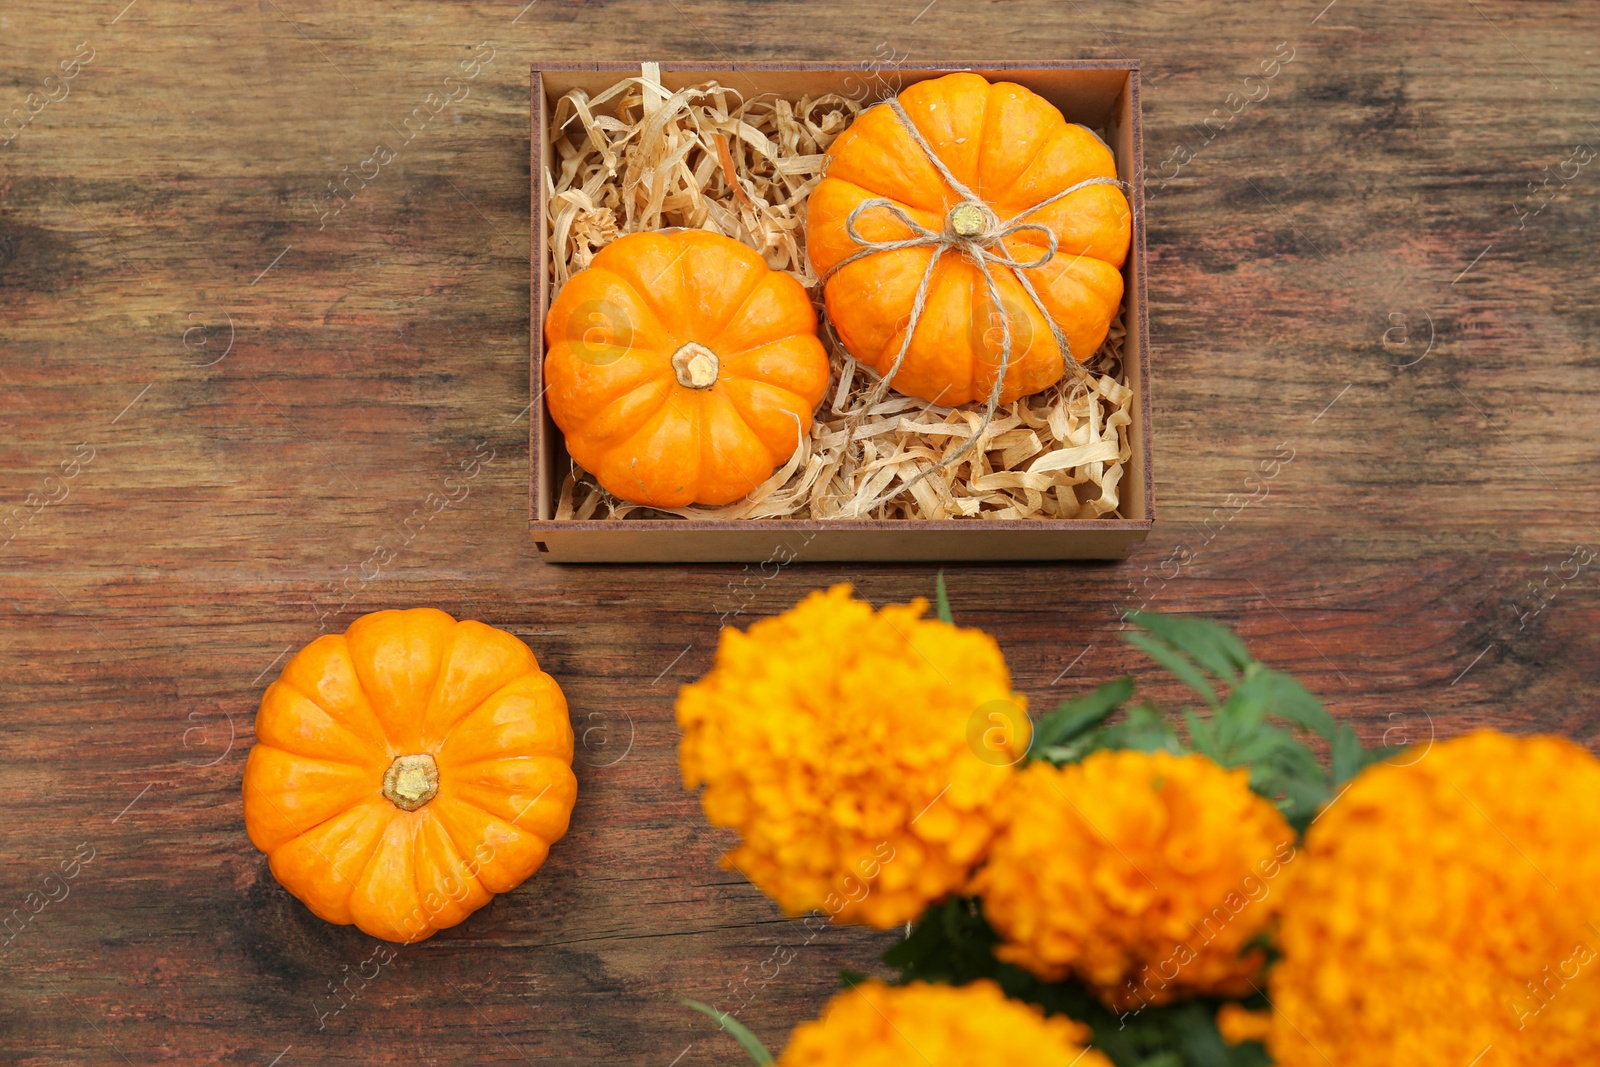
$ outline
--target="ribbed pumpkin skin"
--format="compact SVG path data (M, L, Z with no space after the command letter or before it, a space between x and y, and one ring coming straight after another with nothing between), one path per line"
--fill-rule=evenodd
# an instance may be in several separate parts
M425 608L372 613L355 621L344 634L321 636L299 651L264 695L242 784L246 829L280 883L321 918L392 941L415 942L461 921L497 894L509 891L540 868L551 844L565 833L576 795L572 732L562 691L521 641L502 630ZM437 794L413 811L404 810L385 795L385 773L397 757L427 753L437 765Z
M733 239L701 230L625 235L598 252L590 267L570 278L546 316L545 400L573 459L620 499L653 506L724 505L744 497L792 455L828 385L827 353L818 339L816 314L803 287L788 275L770 270L757 253ZM715 384L706 389L682 385L671 363L675 352L692 341L713 352L720 364Z
M961 72L911 85L898 98L922 135L954 175L1005 220L1087 178L1116 176L1114 156L1088 129L1068 123L1052 104L1020 85ZM830 148L825 178L812 193L808 204L807 247L813 267L821 274L861 249L845 230L849 214L861 201L878 196L893 200L921 225L942 232L948 211L961 202L888 106L865 110ZM1127 199L1116 186L1095 185L1077 191L1021 221L1046 224L1058 238L1057 256L1027 274L1079 361L1088 359L1102 343L1123 294L1122 268L1130 244L1131 220ZM947 405L987 400L998 370L1002 334L980 271L966 257L947 250L936 269L924 311L901 370L892 383L899 392ZM903 340L918 285L933 254L928 246L869 255L840 269L826 285L826 308L843 344L857 358L886 374ZM1063 375L1066 366L1048 324L1010 270L991 266L1011 321L1014 348L999 400L1004 403L1049 387ZM907 239L915 234L882 208L870 208L858 218L857 232L874 241ZM1005 251L1020 262L1036 261L1049 246L1038 231L1025 231L1004 240Z

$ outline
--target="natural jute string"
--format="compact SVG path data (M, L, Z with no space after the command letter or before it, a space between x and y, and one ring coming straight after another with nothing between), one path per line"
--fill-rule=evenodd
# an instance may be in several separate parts
M1066 370L1078 368L1064 333L1046 308L1025 271L1042 267L1056 256L1059 241L1049 226L1019 221L1085 187L1108 184L1128 193L1128 183L1107 176L1086 179L1058 192L1003 222L990 206L959 181L913 123L898 99L891 98L876 106L889 106L911 138L962 202L948 212L943 230L925 228L890 198L866 198L847 215L846 231L861 249L833 265L821 278L823 286L842 267L873 254L926 246L933 251L917 288L902 342L891 365L846 428L847 443L861 414L882 400L905 359L925 307L927 296L940 259L948 252L966 255L984 277L990 307L999 317L1001 329L1000 363L980 426L955 452L855 509L859 516L935 473L958 462L979 443L992 420L1010 363L1013 331L991 267L1009 269L1050 327ZM916 235L900 240L870 241L856 227L863 212L876 208L887 211ZM1048 246L1036 260L1021 261L1013 257L1003 244L1005 238L1028 230L1041 232ZM855 362L861 363L840 344L840 349Z

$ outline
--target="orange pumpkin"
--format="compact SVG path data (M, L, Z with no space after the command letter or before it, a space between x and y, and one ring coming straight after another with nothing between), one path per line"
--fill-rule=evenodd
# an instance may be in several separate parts
M576 795L572 732L562 691L521 641L500 629L423 608L372 613L355 621L343 635L323 635L298 652L263 696L243 783L245 822L251 841L266 854L274 877L320 917L392 941L413 942L460 922L498 893L510 891L540 867L551 844L565 833Z
M590 267L573 276L555 299L546 318L545 399L572 458L617 498L658 507L729 504L748 494L792 455L829 383L828 359L817 335L816 314L803 287L790 276L769 269L759 254L733 239L701 230L627 234L599 251Z
M1091 131L1067 121L1053 105L1023 86L960 72L910 86L897 97L902 110L951 175L974 196L969 201L943 176L888 103L865 110L829 149L825 175L808 200L807 243L810 260L820 275L839 267L825 283L825 307L843 344L856 359L887 375L900 352L919 286L935 254L934 242L868 253L840 267L845 259L868 250L847 229L852 211L875 197L889 202L862 209L854 229L867 242L906 241L920 235L894 214L896 210L939 238L975 239L989 252L1021 266L989 265L1001 298L997 308L973 257L956 244L946 246L934 268L920 317L892 387L901 392L948 406L989 398L1004 352L1004 322L1010 323L1011 350L999 398L1003 403L1048 388L1065 373L1065 358L1042 304L1078 362L1088 359L1102 343L1123 296L1122 268L1132 236L1128 201L1116 184L1114 155ZM1086 181L1096 181L1043 206L1036 206ZM1037 303L1017 277L1025 276L1039 297ZM1001 235L1011 225L1036 226Z

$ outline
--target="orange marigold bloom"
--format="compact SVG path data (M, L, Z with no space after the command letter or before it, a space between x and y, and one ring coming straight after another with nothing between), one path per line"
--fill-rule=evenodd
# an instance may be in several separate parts
M1275 1007L1270 1047L1282 1067L1323 1067L1327 1064L1405 1064L1417 1067L1590 1067L1600 1059L1600 851L1600 760L1564 739L1481 731L1438 745L1408 766L1380 765L1365 772L1312 826L1283 917L1280 940L1283 957L1271 974Z
M1110 1062L1099 1050L1085 1050L1089 1028L1063 1016L1045 1017L1038 1007L1006 998L996 982L983 979L961 987L914 982L902 987L888 987L877 981L866 982L833 997L820 1019L797 1026L776 1067L1002 1067L1024 1064L1035 1067L1112 1067Z
M1011 690L1009 671L992 637L923 617L926 600L875 611L843 585L811 595L785 614L757 622L746 632L724 628L712 672L679 692L676 714L681 729L680 762L686 789L705 784L702 804L710 822L738 830L743 841L723 858L791 914L823 908L835 919L887 928L918 917L926 905L963 886L996 832L992 812L1027 744L1025 698ZM992 718L1016 729L982 729ZM981 737L999 748L993 751L968 737Z
M1274 806L1249 790L1246 770L1227 770L1205 757L1117 750L1095 752L1079 763L1058 768L1040 761L1026 768L1008 802L1008 821L973 885L982 896L985 916L1005 941L996 954L1051 982L1075 975L1114 1009L1127 1011L1199 994L1248 995L1264 955L1245 946L1272 925L1279 909L1286 864L1294 858L1294 832Z

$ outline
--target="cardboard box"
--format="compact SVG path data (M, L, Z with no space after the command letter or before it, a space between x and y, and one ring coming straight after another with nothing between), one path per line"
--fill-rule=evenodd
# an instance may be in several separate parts
M1105 131L1121 179L1132 187L1133 233L1124 273L1124 367L1135 396L1130 434L1131 454L1121 484L1123 518L1076 520L685 520L555 520L555 500L569 463L559 431L542 402L543 324L551 296L544 197L550 157L548 121L556 100L575 87L596 94L639 71L638 67L585 64L548 64L531 70L531 386L530 431L532 536L547 562L740 562L782 565L796 561L997 561L1125 558L1133 545L1147 537L1153 521L1148 335L1144 274L1145 240L1138 66L1134 62L1060 61L1019 64L925 64L889 72L900 87L962 69L1022 84L1057 105L1069 121ZM661 81L670 91L713 78L724 85L790 94L860 91L866 70L820 64L661 65Z

